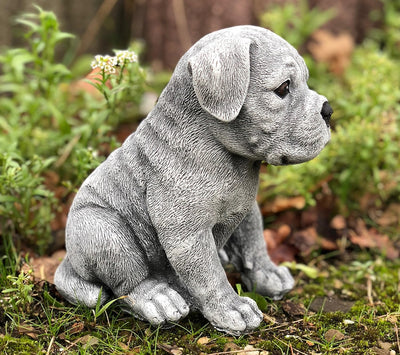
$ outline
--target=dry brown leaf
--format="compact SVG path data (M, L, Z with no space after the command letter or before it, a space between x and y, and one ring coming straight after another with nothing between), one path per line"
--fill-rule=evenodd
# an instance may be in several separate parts
M276 248L277 246L277 234L274 230L270 229L265 229L263 233L264 239L266 243L267 247L268 250L272 250Z
M75 343L78 344L76 343L82 344L85 349L90 346L96 345L99 343L99 339L98 338L88 334L86 335L81 337L76 340Z
M21 334L23 334L28 336L31 338L36 340L38 338L38 334L39 334L38 330L36 329L32 326L24 322L24 323L19 324L18 328L18 332Z
M341 76L350 63L354 47L354 40L351 35L344 33L337 35L335 35L328 31L324 30L318 30L311 36L312 40L308 45L308 49L317 62L327 63L330 71Z
M387 235L383 235L379 233L376 229L372 228L368 229L367 228L362 220L358 220L357 225L354 231L349 231L350 239L353 244L357 245L361 248L369 248L378 249L386 254L386 257L391 260L398 258L400 254L400 250L396 249L393 243Z
M260 355L260 350L256 348L252 345L246 345L241 353L241 354L248 355Z
M232 342L227 342L229 343L226 343L224 347L223 352L231 352L241 350L241 347L236 344Z
M278 228L277 232L279 239L279 244L283 242L291 233L291 227L285 223Z
M33 270L33 274L36 280L45 280L51 283L54 283L54 275L55 271L65 256L65 250L59 250L53 254L49 257L40 257L31 259L30 264Z
M336 242L326 238L320 238L319 240L319 244L322 249L325 250L331 251L336 250L338 249L338 245Z
M303 304L297 303L294 302L290 300L287 300L282 303L282 307L285 312L286 313L291 316L294 317L299 316L303 316L305 315L307 310L306 309Z
M276 319L275 318L264 313L263 314L263 321L268 324L274 324L276 323Z
M197 344L201 345L205 345L209 343L211 340L211 339L205 336L206 337L202 337L197 340Z
M306 228L315 225L318 221L318 211L316 207L311 207L301 212L300 226L303 228Z
M341 230L346 228L347 226L346 219L341 215L335 215L337 216L333 217L330 223L331 228L332 228L336 230Z
M264 205L262 209L263 214L272 214L284 211L290 209L297 209L299 210L304 208L306 203L305 198L302 196L298 196L296 197L277 197L271 202Z
M274 249L273 250L269 250L269 254L271 259L274 263L279 264L286 261L295 261L295 257L298 251L296 248L290 245L285 244L281 244Z
M398 203L391 203L383 213L381 216L376 219L376 222L381 226L386 227L394 225L399 225L400 221L400 204Z
M303 230L298 231L294 233L291 239L291 243L300 251L305 255L308 255L312 251L318 247L318 234L315 228L316 227L310 227Z
M335 329L329 329L325 334L324 336L325 338L328 342L337 341L343 340L345 337L345 335L341 332Z
M159 344L159 347L166 352L170 354L177 355L181 355L183 352L183 348L178 347L175 345L172 346L168 344Z
M82 331L84 328L84 323L79 321L73 324L68 331L65 332L59 335L60 340L61 339L65 339L67 334L70 335L76 334L82 332Z

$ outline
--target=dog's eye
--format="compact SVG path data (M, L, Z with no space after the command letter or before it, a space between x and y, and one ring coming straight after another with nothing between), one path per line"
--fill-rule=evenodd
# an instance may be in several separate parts
M280 97L281 99L285 98L289 93L290 80L288 80L283 83L276 89L275 88L274 93Z

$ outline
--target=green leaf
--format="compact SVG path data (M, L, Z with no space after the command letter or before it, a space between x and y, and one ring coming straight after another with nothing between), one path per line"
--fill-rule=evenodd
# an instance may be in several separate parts
M0 195L0 203L12 202L16 202L18 200L15 196L7 195Z
M281 264L291 269L292 270L297 270L301 271L305 273L307 277L313 279L317 278L318 274L318 270L316 268L305 265L300 263L292 262L285 262Z
M29 27L30 28L34 31L38 31L40 28L40 26L36 23L28 20L22 19L24 18L20 18L16 20L17 23L22 24Z
M46 197L52 194L51 193L50 191L38 188L32 191L32 195L35 196L39 196Z
M65 32L59 32L55 34L55 40L56 42L60 41L64 39L73 38L75 38L75 35Z
M268 305L268 304L264 296L255 292L245 292L241 294L241 296L250 298L254 300L257 304L258 308L262 311L265 311Z
M236 287L238 295L243 297L247 297L253 299L257 304L258 308L262 311L266 310L268 304L264 296L255 292L256 291L248 292L243 292L242 285L240 284L236 284Z

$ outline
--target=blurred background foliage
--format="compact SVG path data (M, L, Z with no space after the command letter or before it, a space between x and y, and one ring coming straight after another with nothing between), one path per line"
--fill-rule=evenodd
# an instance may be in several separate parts
M62 245L66 215L74 193L91 170L92 170L131 132L170 78L168 60L162 66L155 59L147 66L136 63L124 71L124 82L110 82L110 78L102 83L109 88L111 100L106 100L88 81L99 79L98 72L83 78L90 71L92 57L82 53L71 60L71 47L77 49L77 38L60 30L59 22L53 12L39 8L18 17L17 22L24 27L24 42L18 47L4 49L0 53L0 232L4 247L31 248L42 253L57 249ZM328 97L334 109L332 140L319 157L305 164L282 167L264 166L261 174L259 200L262 205L283 197L304 197L304 207L316 205L322 196L330 195L332 201L331 214L357 215L369 218L383 213L388 206L400 200L400 157L399 154L400 76L398 74L400 60L400 6L398 1L382 0L380 9L371 11L370 18L380 24L371 28L361 41L350 33L334 33L320 28L340 15L340 8L321 9L311 6L312 1L301 0L263 8L255 7L257 22L283 36L302 53L310 70L309 86ZM138 41L125 45L135 50L142 58L151 58L152 48L147 42ZM177 31L182 44L190 44L191 38ZM174 11L180 13L179 1L174 2ZM391 223L398 235L399 221Z

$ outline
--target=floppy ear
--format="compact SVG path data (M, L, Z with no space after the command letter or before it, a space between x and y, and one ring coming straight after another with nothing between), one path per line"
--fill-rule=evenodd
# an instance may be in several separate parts
M244 38L232 38L217 40L207 45L196 54L189 59L189 66L192 72L192 77L194 90L201 107L216 118L226 122L234 120L238 115L245 100L247 94L250 78L250 48L251 40Z

